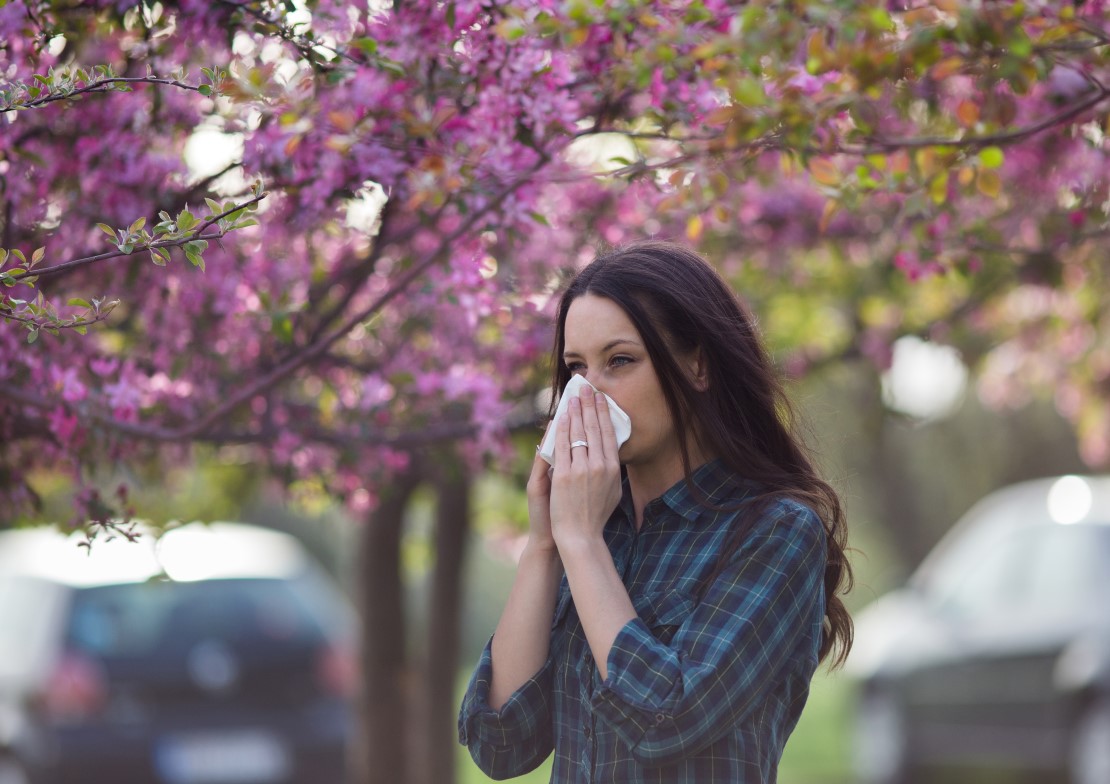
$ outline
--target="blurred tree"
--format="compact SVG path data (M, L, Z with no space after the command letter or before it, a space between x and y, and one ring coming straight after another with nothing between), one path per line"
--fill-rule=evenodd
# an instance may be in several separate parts
M365 544L379 543L368 580L386 580L408 482L428 481L412 451L456 438L462 464L506 455L505 426L531 421L536 361L549 342L550 297L562 270L588 259L594 245L648 236L683 237L704 249L754 302L787 372L798 375L848 360L885 369L894 339L908 333L959 346L993 406L1016 406L1045 389L1074 424L1089 464L1104 464L1110 455L1110 363L1101 243L1110 209L1106 156L1108 3L793 2L539 0L366 3L331 0L180 2L10 0L0 7L0 389L0 508L6 518L35 509L30 472L37 465L68 469L82 482L90 464L188 459L190 444L245 447L276 476L292 482L311 476L367 520ZM396 598L367 588L367 671L389 675L404 652L402 615L380 605ZM77 520L110 523L126 504L85 483L77 494ZM393 759L385 731L368 736L375 759ZM383 728L398 704L385 699L370 711ZM366 777L408 781L403 770L376 766Z

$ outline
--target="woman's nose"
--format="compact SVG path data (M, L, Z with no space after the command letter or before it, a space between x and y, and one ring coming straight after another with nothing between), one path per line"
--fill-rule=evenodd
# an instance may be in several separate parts
M599 373L592 377L587 372L586 379L594 388L603 393L608 394L606 389L604 387L604 382L600 379L601 374Z

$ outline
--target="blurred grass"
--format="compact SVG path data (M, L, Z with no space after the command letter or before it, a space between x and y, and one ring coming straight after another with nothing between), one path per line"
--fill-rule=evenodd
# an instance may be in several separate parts
M823 668L814 677L809 698L798 725L788 741L779 770L778 784L851 784L850 760L851 738L851 683L844 675L829 675ZM465 748L458 746L458 784L485 784L492 781L476 767ZM513 780L522 784L545 784L550 780L550 759L537 770ZM469 676L469 671L460 675L459 688L460 700Z
M852 726L852 685L850 680L841 674L830 674L822 667L814 676L808 701L797 726L786 745L779 771L779 784L849 784L852 780L851 770Z

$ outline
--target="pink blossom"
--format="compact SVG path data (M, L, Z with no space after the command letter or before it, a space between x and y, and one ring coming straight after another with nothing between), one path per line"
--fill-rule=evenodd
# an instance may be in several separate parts
M87 386L78 378L78 371L75 367L61 368L53 365L50 370L52 385L56 391L60 393L63 400L70 403L74 403L84 400L88 394Z
M49 412L48 418L50 429L61 446L65 448L74 448L78 446L83 438L83 431L77 417L70 413L65 407L59 406Z
M917 281L930 276L943 273L944 269L937 261L922 261L915 252L908 251L900 251L894 255L893 265L902 271L910 281Z

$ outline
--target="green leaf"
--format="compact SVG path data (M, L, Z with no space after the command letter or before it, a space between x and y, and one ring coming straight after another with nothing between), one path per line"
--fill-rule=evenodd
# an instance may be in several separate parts
M131 254L134 250L134 243L124 243L118 246L120 251L125 254Z
M210 215L214 216L223 213L224 209L217 200L205 197L205 201L210 210Z
M208 242L204 240L193 240L184 244L183 248L185 249L186 253L190 253L190 252L198 254L202 253L208 248Z
M151 248L149 251L152 261L155 265L162 266L166 266L166 259L163 258L161 249Z
M980 165L989 169L998 168L1003 165L1005 158L1003 150L995 146L983 148L979 153L979 157Z
M186 251L186 256L190 263L204 271L205 267L203 258L199 253Z
M292 322L288 315L277 315L272 318L272 329L276 337L283 343L292 343L293 336Z
M83 335L87 334L87 327L84 325L79 325L73 328L77 333Z
M183 230L187 230L196 225L196 218L187 210L183 210L178 214L176 222L178 229Z
M203 84L198 86L198 92L202 95L209 97L213 94L213 88L209 85Z
M72 306L88 308L92 308L91 307L90 303L85 300L81 298L70 298L67 303L67 305Z
M10 254L18 258L21 263L26 264L27 260L24 254L21 250L17 249L12 249Z
M45 247L40 247L33 252L29 266L33 267L39 263L44 258L45 252Z
M38 328L31 328L29 332L27 339L27 344L32 344L38 339L39 332Z
M145 225L146 221L145 217L141 217L134 221L131 225L128 230L128 234L133 234L137 232L142 229Z
M895 26L893 21L887 11L881 8L876 8L871 10L868 16L868 21L873 30L884 32L893 31Z
M396 76L403 77L406 75L406 69L399 63L382 58L378 63L380 68Z
M239 229L248 227L258 225L258 221L253 218L246 218L235 223L231 228L234 229Z
M1033 43L1023 30L1018 28L1009 42L1009 48L1013 55L1022 60L1029 58L1032 54L1033 48Z
M928 190L930 197L935 204L941 204L946 201L949 177L948 171L942 171L933 177L928 184Z

